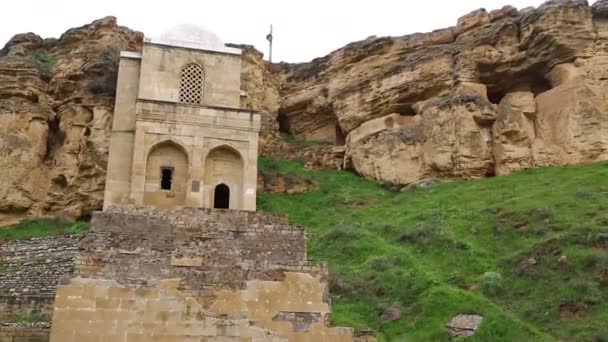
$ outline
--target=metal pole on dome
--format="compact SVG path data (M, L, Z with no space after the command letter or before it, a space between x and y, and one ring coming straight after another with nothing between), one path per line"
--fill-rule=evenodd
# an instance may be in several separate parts
M273 33L273 27L271 23L270 28L270 32L266 37L266 38L269 42L269 62L272 62L272 51Z

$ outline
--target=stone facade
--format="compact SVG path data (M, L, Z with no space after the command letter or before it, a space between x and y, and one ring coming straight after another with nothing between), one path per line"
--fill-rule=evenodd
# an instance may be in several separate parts
M258 146L258 133L260 129L260 113L240 109L241 97L246 96L241 90L241 50L227 47L211 48L190 43L145 39L141 53L122 52L120 62L104 201L104 206L132 204L153 206L168 209L182 206L237 209L255 211Z
M306 261L306 235L303 227L289 226L287 217L243 211L186 208L167 210L139 207L109 207L93 215L91 231L81 240L76 260L75 278L59 286L56 298L51 341L74 341L113 340L126 342L155 340L160 341L352 341L352 330L348 328L329 328L330 307L327 283L327 269L326 264Z

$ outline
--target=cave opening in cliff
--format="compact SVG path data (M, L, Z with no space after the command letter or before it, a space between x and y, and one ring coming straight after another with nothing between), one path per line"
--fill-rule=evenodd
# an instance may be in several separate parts
M395 112L402 116L413 116L417 114L417 113L412 103L404 103L402 104L398 104L397 103Z
M499 89L491 89L493 90L488 89L487 93L488 99L491 103L495 104L499 104L502 99L506 94L505 90Z
M281 111L279 111L277 119L279 126L279 132L284 133L291 134L289 121L286 113Z
M487 96L489 101L494 104L500 104L501 100L508 94L514 92L529 92L536 96L549 90L552 88L550 81L545 77L546 67L537 65L512 75L498 75L490 73L480 75L481 82L487 86Z
M544 77L540 77L540 78L535 79L535 82L532 82L530 86L530 90L534 95L535 97L551 89L552 87L549 81L549 80Z
M54 157L56 150L63 145L65 138L65 132L61 131L60 124L60 120L56 115L47 121L48 129L47 143L46 149L46 153L43 160L50 160Z
M527 92L531 92L535 97L551 89L552 88L550 82L543 76L533 74L527 77L519 79L518 83L510 85L502 85L488 86L487 95L490 102L494 104L499 104L506 94L519 91Z
M335 145L338 146L344 146L346 142L346 135L345 133L340 126L339 123L336 123L335 126Z

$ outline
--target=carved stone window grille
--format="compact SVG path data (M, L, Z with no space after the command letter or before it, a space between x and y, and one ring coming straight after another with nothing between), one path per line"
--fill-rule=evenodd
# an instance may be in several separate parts
M203 90L204 76L203 70L198 64L187 64L182 70L180 77L180 83L179 100L181 103L194 104L199 105L201 102Z

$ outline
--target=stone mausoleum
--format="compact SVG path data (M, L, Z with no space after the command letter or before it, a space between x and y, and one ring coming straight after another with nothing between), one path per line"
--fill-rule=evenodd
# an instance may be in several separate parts
M330 303L328 289L328 271L326 263L308 261L304 228L290 225L285 216L256 212L257 147L260 118L258 113L239 109L240 97L245 96L240 87L241 57L239 49L167 40L146 39L141 53L125 52L121 54L104 205L104 211L93 213L90 231L81 239L75 256L73 277L62 280L56 290L50 339L54 342L114 341L119 342L159 341L226 342L246 341L345 342L354 340L352 328L330 327Z
M241 90L241 50L223 46L208 46L192 42L180 42L163 39L146 39L141 53L121 52L104 203L104 208L114 205L144 205L167 209L182 206L210 208L225 208L255 211L258 144L260 113L240 109L240 98L247 95Z

